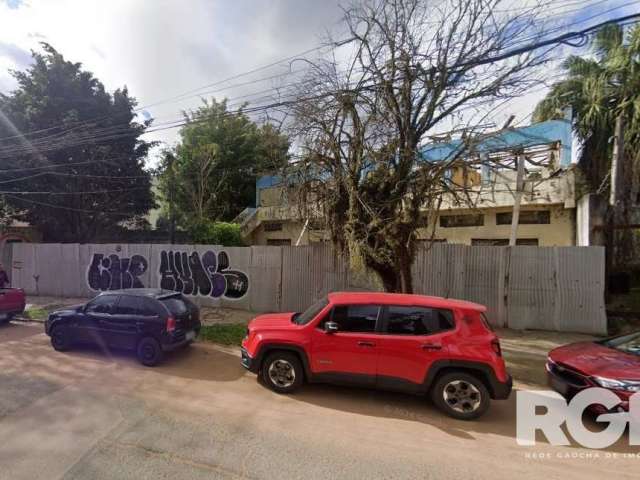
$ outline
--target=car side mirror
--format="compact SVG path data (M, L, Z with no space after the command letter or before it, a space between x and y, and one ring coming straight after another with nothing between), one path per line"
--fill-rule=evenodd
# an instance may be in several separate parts
M324 329L325 333L330 334L331 334L335 333L339 331L339 326L336 322L328 321L324 324Z

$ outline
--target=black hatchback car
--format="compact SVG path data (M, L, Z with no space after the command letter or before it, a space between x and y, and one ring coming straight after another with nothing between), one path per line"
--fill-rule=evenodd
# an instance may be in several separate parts
M91 343L106 347L134 350L140 362L148 366L155 366L163 359L164 353L190 344L198 334L201 326L198 307L181 294L172 291L157 289L127 289L102 293L86 304L52 312L45 323L45 333L50 336L52 345L57 351L64 351L79 343Z

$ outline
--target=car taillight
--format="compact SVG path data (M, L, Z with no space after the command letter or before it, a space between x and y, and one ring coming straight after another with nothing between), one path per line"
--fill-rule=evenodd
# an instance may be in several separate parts
M493 350L498 356L502 356L502 353L500 343L498 339L496 338L491 341L491 345Z
M166 325L166 331L170 333L175 331L176 327L176 322L175 318L170 316L170 317L167 318Z

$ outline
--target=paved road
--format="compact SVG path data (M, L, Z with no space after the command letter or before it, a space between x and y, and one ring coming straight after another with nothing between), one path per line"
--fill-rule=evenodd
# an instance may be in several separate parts
M96 349L84 349L62 354L52 350L40 326L14 323L0 329L0 479L124 479L305 478L447 478L498 478L539 479L639 478L640 459L608 458L613 452L621 456L626 450L622 446L593 458L569 458L595 454L576 447L555 448L545 444L528 450L515 443L515 400L497 403L481 421L470 423L445 418L422 399L409 396L327 386L307 386L294 396L279 396L265 389L240 367L237 352L210 345L197 344L169 358L161 367L150 369L139 366L132 357L121 354L113 356ZM531 453L550 455L547 459L526 458Z

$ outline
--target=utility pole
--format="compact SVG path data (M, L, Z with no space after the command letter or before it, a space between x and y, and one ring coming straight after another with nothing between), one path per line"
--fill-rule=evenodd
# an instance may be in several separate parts
M175 244L175 214L174 199L175 179L173 167L174 157L172 153L169 153L168 158L169 180L170 178L169 187L169 211L170 217L169 234L169 238L170 244Z
M515 159L517 171L516 180L516 191L514 197L514 205L512 215L512 219L509 242L509 246L514 246L516 245L521 199L524 188L524 183L523 179L524 175L524 167L525 159L523 154L516 154Z

